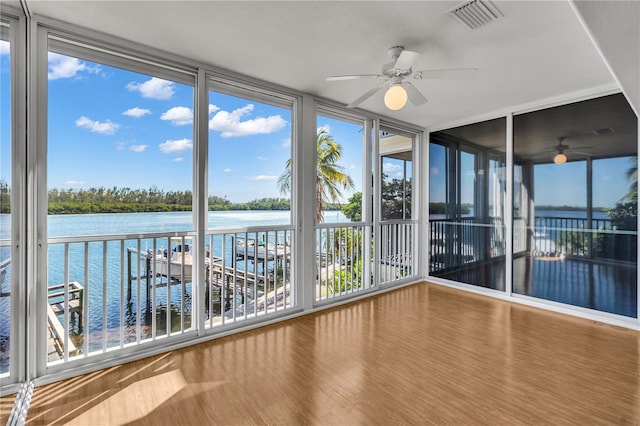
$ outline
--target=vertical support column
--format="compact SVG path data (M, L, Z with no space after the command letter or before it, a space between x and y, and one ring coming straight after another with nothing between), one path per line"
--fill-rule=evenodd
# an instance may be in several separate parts
M196 234L194 252L195 257L193 265L198 266L192 269L192 292L194 296L192 312L192 323L196 326L198 335L203 335L205 328L205 287L206 283L205 262L205 232L207 228L208 208L208 184L207 180L208 160L208 92L205 71L199 68L195 84L195 107L194 128L193 191L194 197L192 201L193 217L193 225Z
M417 212L413 217L418 219L417 241L414 245L414 252L417 256L417 264L420 268L419 273L420 277L427 278L430 267L431 246L429 228L430 228L429 215L429 148L429 132L423 132L414 142L414 158L415 162L413 167L414 177L414 186L412 189L412 212Z
M373 282L369 283L370 287L375 287L379 285L380 281L380 236L379 227L381 199L379 143L379 120L372 120L370 119L365 121L363 152L365 167L363 167L363 179L362 216L365 223L370 225L370 235L373 235L373 249L371 246L371 238L364 238L364 271L363 275L368 278L373 274ZM371 265L373 265L373 271L371 271ZM372 259L370 253L373 253Z
M513 228L513 212L514 168L513 154L514 150L513 139L513 114L509 113L506 118L506 133L505 137L506 147L506 204L504 212L505 216L504 222L506 230L506 243L505 247L506 253L505 278L505 294L511 297L513 290L513 239L514 235Z
M313 309L316 289L315 226L316 196L316 145L317 123L315 101L311 95L304 95L296 104L292 150L293 165L292 184L292 202L294 217L295 234L293 239L295 243L294 250L293 275L295 279L292 291L297 305L306 310Z
M587 206L586 229L583 231L587 233L587 255L589 259L593 258L594 251L593 248L593 234L591 230L593 229L593 162L591 157L586 158L586 178L587 200Z
M27 221L30 232L28 236L27 275L27 380L46 374L47 360L47 233L47 112L48 98L47 78L48 66L48 34L46 29L38 26L37 22L29 20L27 36L27 74L28 78L27 87L27 194L31 194L27 202Z
M11 233L10 260L12 269L10 287L11 296L10 351L10 360L9 383L25 382L29 376L27 366L29 359L26 334L27 333L28 291L25 287L31 228L27 208L29 202L27 194L27 154L28 146L24 142L27 138L28 109L27 92L27 75L26 70L28 49L29 11L25 9L24 14L27 18L21 17L16 10L15 20L10 20L10 29L9 36L11 60L11 110L15 112L11 114L11 161L12 167L10 184L12 188L11 195L12 214L11 219ZM0 385L4 385L6 381L2 380Z
M365 224L362 228L362 264L363 270L362 275L364 283L364 288L372 287L375 283L371 281L372 272L371 269L372 262L370 256L372 244L371 235L377 235L377 232L373 226L373 215L374 205L372 205L373 199L372 176L376 177L373 168L371 151L372 133L374 124L373 120L367 119L363 125L362 154L363 161L362 180L361 220Z

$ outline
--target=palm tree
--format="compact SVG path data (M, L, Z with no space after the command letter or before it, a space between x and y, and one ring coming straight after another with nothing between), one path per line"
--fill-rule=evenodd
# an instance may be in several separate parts
M353 182L350 176L346 173L345 168L337 164L342 155L342 146L336 142L326 129L320 128L317 132L316 140L317 146L316 183L316 221L321 222L323 218L323 208L325 203L329 202L338 203L342 194L342 190L353 187ZM284 194L289 192L291 188L291 159L286 161L285 172L278 178L278 184L280 191Z
M638 181L638 159L636 155L630 159L632 164L626 173L628 178L630 182L629 191L624 198L630 201L637 201Z

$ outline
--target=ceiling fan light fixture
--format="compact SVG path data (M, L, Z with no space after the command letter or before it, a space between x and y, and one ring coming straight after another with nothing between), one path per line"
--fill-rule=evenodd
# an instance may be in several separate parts
M408 100L408 96L407 92L401 84L394 84L387 90L384 96L384 100L385 106L391 110L400 110L406 105Z
M560 165L565 164L567 160L567 156L564 153L560 152L559 153L555 155L553 160L556 165Z

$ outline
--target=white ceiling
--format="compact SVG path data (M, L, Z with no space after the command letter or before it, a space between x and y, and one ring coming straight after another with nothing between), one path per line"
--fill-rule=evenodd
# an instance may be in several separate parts
M385 109L381 93L364 102L360 108L427 128L457 122L514 106L603 86L613 86L615 81L567 1L495 1L504 17L476 30L469 30L445 12L461 2L439 1L404 2L390 1L296 1L36 1L26 0L31 13L67 22L129 40L196 61L347 104L376 84L373 80L326 82L326 77L338 74L379 73L383 63L388 62L387 48L396 45L424 53L413 69L432 69L462 67L478 67L478 77L470 80L426 80L413 82L430 101L421 107L408 106L395 113Z

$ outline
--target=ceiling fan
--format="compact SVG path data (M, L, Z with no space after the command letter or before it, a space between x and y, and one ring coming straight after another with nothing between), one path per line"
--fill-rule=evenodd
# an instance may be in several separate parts
M557 137L558 144L552 149L546 152L554 152L556 153L553 158L554 163L558 165L566 164L567 160L567 156L565 153L565 151L571 150L570 146L562 143L565 138L563 137ZM573 151L572 149L572 153L584 156L591 157L592 154L581 152ZM582 147L584 149L591 147Z
M392 110L400 110L405 106L408 99L415 107L423 104L428 101L411 82L406 80L412 76L415 80L446 78L466 78L474 76L477 72L476 68L437 69L417 71L412 71L412 66L422 53L406 50L401 46L395 46L388 49L388 55L392 58L392 62L383 64L381 74L366 74L331 76L325 80L330 81L335 81L359 79L382 79L383 83L371 89L349 104L348 108L356 107L378 92L386 89L384 100L386 106Z

